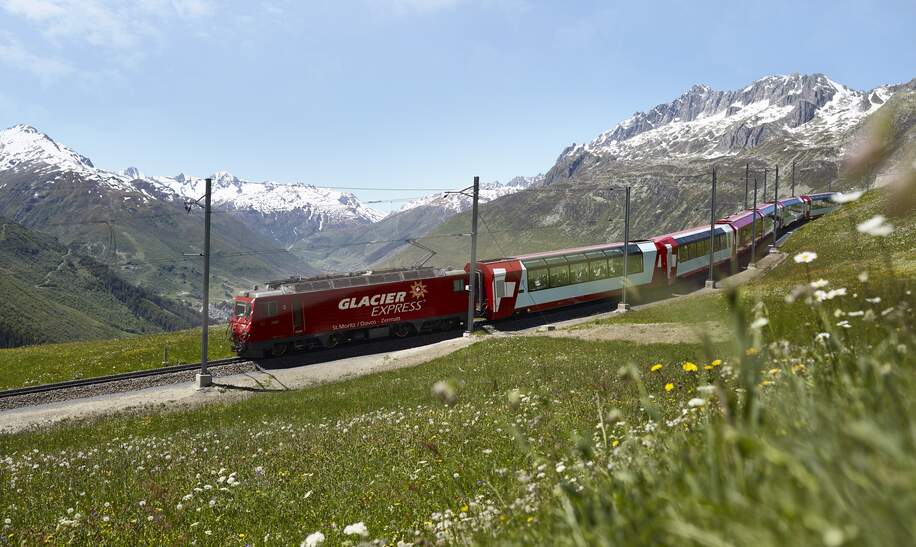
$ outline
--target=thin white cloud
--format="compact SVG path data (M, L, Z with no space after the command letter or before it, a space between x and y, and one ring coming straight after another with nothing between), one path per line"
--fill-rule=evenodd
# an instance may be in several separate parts
M62 15L64 11L62 7L56 2L52 0L6 0L4 3L4 8L11 13L39 21Z
M201 17L211 15L216 11L215 4L209 0L172 0L171 4L179 16L185 18Z
M35 76L45 85L49 84L59 79L70 75L75 72L75 68L63 61L50 57L43 56L29 51L17 40L9 35L0 35L0 63L29 73Z
M414 13L429 13L451 8L457 5L462 0L369 0L369 5L373 8L385 12L392 13L398 15L404 15Z

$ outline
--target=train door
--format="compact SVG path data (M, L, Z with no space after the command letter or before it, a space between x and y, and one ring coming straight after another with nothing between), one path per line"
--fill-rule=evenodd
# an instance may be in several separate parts
M303 311L301 301L295 300L292 306L292 316L293 328L294 334L301 334L303 331Z
M673 283L676 276L676 264L677 256L673 249L672 245L669 243L664 244L666 257L666 270L667 279L669 284Z
M480 315L484 313L486 309L486 297L485 290L486 288L483 282L482 270L478 269L475 271L476 295L476 301L475 305L476 309L476 314Z

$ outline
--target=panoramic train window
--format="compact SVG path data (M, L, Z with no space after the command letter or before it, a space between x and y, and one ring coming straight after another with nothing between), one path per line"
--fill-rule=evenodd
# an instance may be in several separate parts
M610 277L608 269L607 259L605 255L599 251L597 252L588 253L587 256L589 260L590 278L592 280L598 280Z
M589 264L585 256L586 255L576 255L567 258L570 262L570 274L572 283L581 283L590 281Z
M627 274L629 275L641 273L644 271L644 267L643 256L641 253L635 253L631 252L628 257L628 261Z
M527 287L528 291L535 291L545 289L549 287L549 273L546 264L543 260L538 259L524 262L523 263L527 271Z
M569 266L564 257L548 258L546 261L549 267L549 286L552 288L565 286L570 284Z

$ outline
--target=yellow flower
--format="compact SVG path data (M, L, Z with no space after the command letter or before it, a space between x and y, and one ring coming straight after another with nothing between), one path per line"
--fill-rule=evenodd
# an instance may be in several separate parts
M667 383L664 388L666 392L669 392L673 390L674 388L674 387L673 383Z
M760 351L755 347L749 347L745 352L747 356L752 356L756 355Z
M805 369L805 365L801 363L800 363L793 365L792 369L793 373L797 373Z
M781 371L779 370L781 369L773 368L768 371L768 373L772 376L778 375Z
M460 508L460 512L468 512L469 508L468 505L464 505Z
M659 363L652 365L651 369L651 372L655 372L663 368L663 365Z
M704 368L704 370L713 370L714 368L714 366L712 365L705 365Z
M616 447L620 444L619 441L620 440L614 439L611 444L613 446L611 447Z
M719 366L723 363L722 362L720 359L716 359L712 361L711 364L714 367Z
M682 367L684 371L689 372L694 372L698 370L698 369L697 365L691 362L685 362Z

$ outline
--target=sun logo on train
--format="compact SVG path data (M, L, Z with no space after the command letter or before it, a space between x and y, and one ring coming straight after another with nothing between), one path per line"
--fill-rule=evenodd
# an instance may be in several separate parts
M427 295L428 291L426 286L422 282L418 281L412 284L410 288L410 293L413 299L417 300L421 300Z

